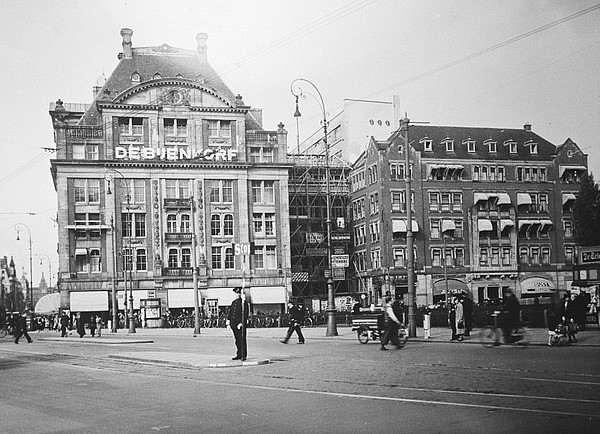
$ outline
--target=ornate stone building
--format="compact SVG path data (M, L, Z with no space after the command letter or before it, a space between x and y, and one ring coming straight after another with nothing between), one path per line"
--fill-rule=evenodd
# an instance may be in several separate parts
M291 293L290 249L289 244L287 133L281 123L275 131L262 128L262 112L247 105L224 84L207 60L207 34L197 34L197 51L163 45L133 49L131 29L122 29L122 53L113 72L94 87L92 104L65 103L60 100L50 105L57 152L51 168L58 198L60 291L70 293L71 310L109 313L113 285L117 288L119 310L124 308L124 290L133 291L134 307L138 309L142 299L160 299L162 308L174 310L193 307L193 271L195 264L202 305L207 314L219 314L219 308L231 303L233 286L245 286L256 310L280 312L285 306Z

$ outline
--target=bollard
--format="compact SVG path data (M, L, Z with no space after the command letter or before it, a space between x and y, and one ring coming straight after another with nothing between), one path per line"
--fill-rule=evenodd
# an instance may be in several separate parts
M427 313L428 314L424 314L423 329L424 327L424 337L425 339L429 339L431 337L430 322L431 318L431 314Z

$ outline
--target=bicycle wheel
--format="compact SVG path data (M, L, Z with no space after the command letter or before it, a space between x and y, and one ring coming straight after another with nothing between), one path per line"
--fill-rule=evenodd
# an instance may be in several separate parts
M4 338L7 334L7 330L4 328L0 328L0 338Z
M360 327L357 331L357 335L358 339L361 344L366 344L369 340L369 330L365 327Z
M500 341L500 330L492 326L486 326L480 330L479 335L479 340L482 345L487 348L499 345Z
M312 327L313 323L312 319L310 318L306 318L304 321L304 327Z

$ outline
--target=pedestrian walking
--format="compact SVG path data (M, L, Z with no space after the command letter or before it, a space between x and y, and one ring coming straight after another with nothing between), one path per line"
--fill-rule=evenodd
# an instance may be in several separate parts
M86 334L84 324L84 322L80 312L78 312L76 316L76 329L79 336L81 339Z
M292 306L289 311L290 321L289 327L287 331L286 337L281 342L287 344L293 333L295 331L298 337L298 344L305 344L305 339L302 333L301 328L308 313L308 311L304 305L302 299L298 299L297 303Z
M464 336L470 336L470 333L473 329L473 302L470 298L466 296L461 297L461 302L463 306L464 322Z
M92 315L90 318L89 326L91 337L95 337L96 327L96 319L95 315Z
M64 311L60 319L61 337L67 337L67 331L69 324L69 316Z
M400 349L401 347L398 336L398 326L400 325L400 321L394 312L392 300L392 296L387 296L385 299L386 304L385 305L384 313L385 317L385 331L381 339L381 343L380 350L384 351L388 350L385 346L391 341L393 345L395 345L397 349Z
M19 339L24 335L28 343L32 343L32 340L28 333L27 325L26 312L23 312L18 318L16 323L15 334L15 344L19 344Z
M455 322L456 338L459 342L463 340L463 334L465 329L464 320L464 308L461 302L458 297L454 297L455 309Z
M103 326L102 319L100 315L97 315L96 318L96 322L97 336L100 337L101 337L101 333L102 327Z
M236 287L232 289L236 296L236 297L231 304L226 325L230 327L234 335L236 348L236 356L231 359L234 360L246 360L247 356L247 347L246 336L247 320L249 312L249 304L244 298L243 302L241 295L242 291L242 287Z
M451 341L453 341L457 340L457 333L456 324L457 326L456 317L456 307L455 298L453 295L450 299L448 309L448 323L451 329Z

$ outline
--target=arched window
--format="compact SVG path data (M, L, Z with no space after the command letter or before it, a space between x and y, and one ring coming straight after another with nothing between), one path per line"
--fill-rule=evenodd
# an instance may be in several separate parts
M211 216L211 236L220 236L221 234L221 220L220 215L216 214L215 214Z
M234 222L233 215L227 213L224 217L224 226L223 231L225 236L233 236L234 234Z
M173 248L169 249L168 256L168 267L171 268L178 268L178 250Z
M173 233L177 232L177 216L174 214L171 214L167 215L167 232L169 233Z
M91 249L89 254L90 256L90 272L101 272L101 262L100 251L95 249Z
M190 225L190 215L186 214L182 214L181 217L180 233L187 233L191 232Z
M181 252L182 252L182 258L181 267L184 268L189 268L192 266L191 263L191 249L187 248L183 248Z

